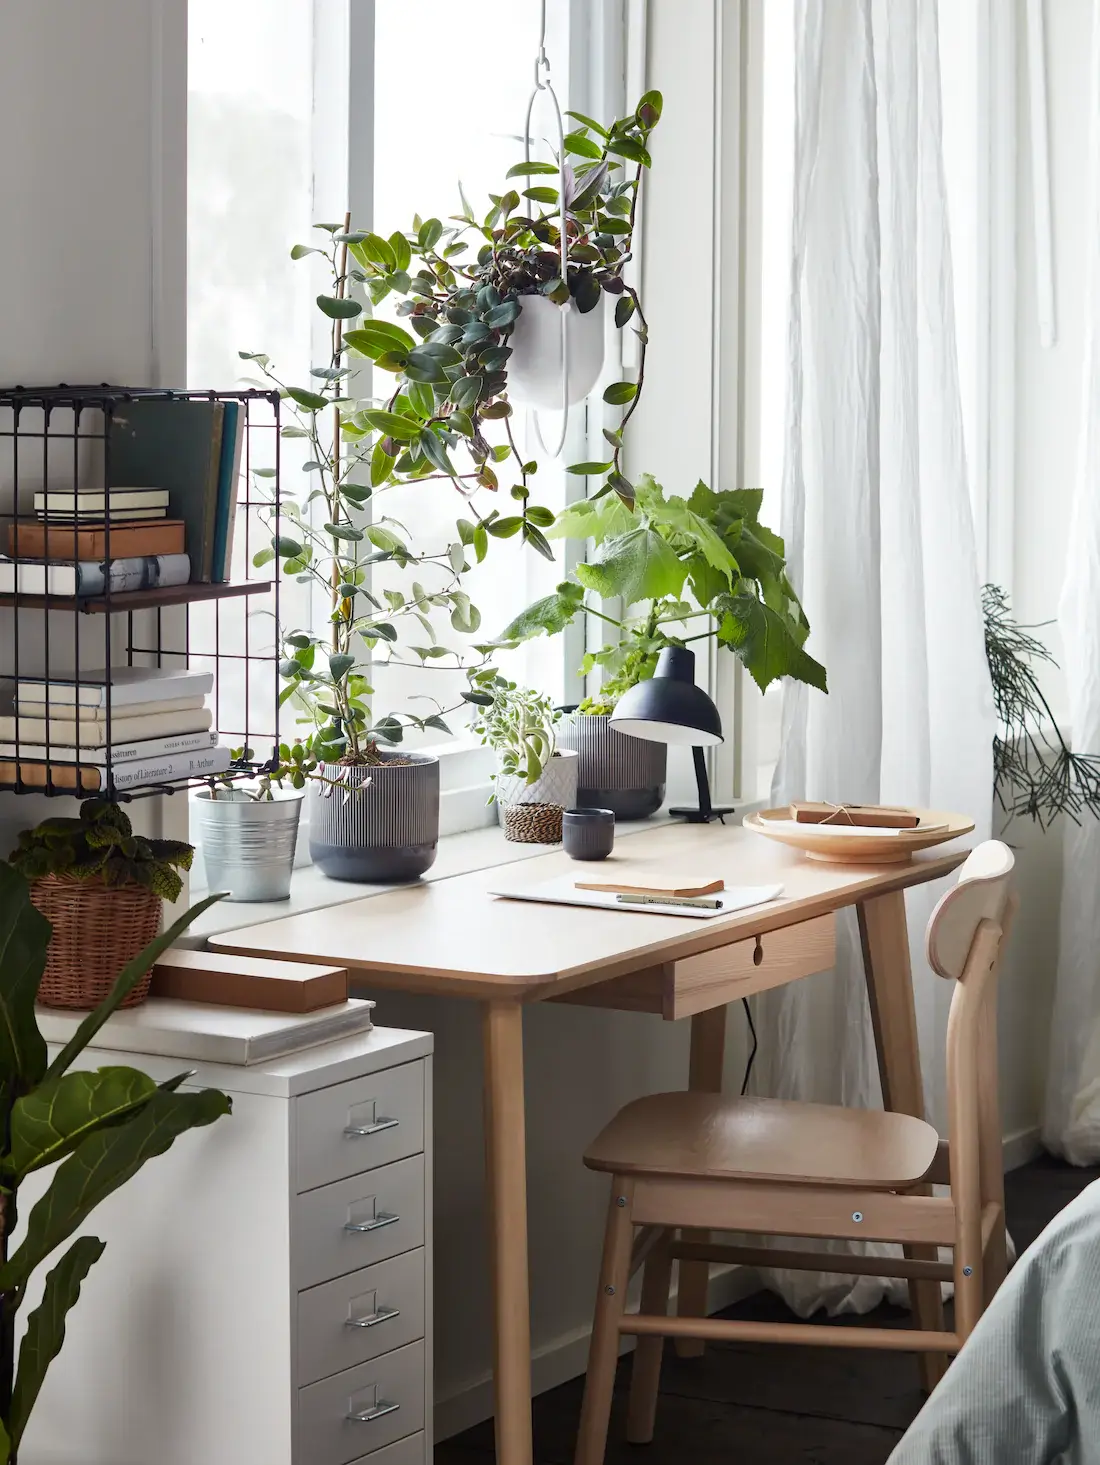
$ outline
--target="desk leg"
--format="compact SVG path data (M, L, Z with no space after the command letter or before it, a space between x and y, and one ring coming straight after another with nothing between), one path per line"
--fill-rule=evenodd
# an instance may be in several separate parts
M689 1091L721 1093L725 1051L727 1008L723 1006L697 1014L692 1018L689 1069ZM682 1317L701 1317L706 1315L709 1272L709 1264L701 1261L680 1261L677 1312ZM676 1339L676 1351L680 1357L699 1357L704 1353L704 1342L700 1339ZM701 1241L709 1240L710 1232L685 1230L683 1239Z
M494 1305L494 1372L496 1465L532 1465L530 1304L529 1297L524 1089L521 1005L510 1002L488 1002L483 1019L486 1163L489 1194Z
M904 896L900 891L875 897L858 905L858 918L873 1028L875 1035L884 1108L924 1118L924 1104ZM940 1332L945 1326L940 1282L912 1280L909 1284L911 1306L918 1328ZM948 1359L944 1353L919 1354L922 1384L930 1392L946 1370ZM906 1257L938 1261L936 1246L905 1246ZM929 1185L919 1193L932 1193Z

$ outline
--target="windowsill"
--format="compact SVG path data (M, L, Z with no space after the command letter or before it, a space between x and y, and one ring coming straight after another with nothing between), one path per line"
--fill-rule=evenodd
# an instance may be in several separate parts
M399 885L363 885L331 880L310 864L294 870L289 900L266 902L218 902L199 917L177 944L184 947L202 947L208 939L247 926L256 925L386 893ZM543 855L560 846L516 844L506 841L502 830L496 825L440 837L436 862L424 878L430 882ZM648 819L617 827L617 840L669 823L667 813L659 812Z

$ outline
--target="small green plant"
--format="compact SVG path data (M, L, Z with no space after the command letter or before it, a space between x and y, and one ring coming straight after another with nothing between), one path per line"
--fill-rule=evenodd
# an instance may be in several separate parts
M31 830L21 832L10 863L25 878L32 881L50 875L71 877L83 881L98 880L109 886L141 885L172 903L182 892L180 870L190 870L195 849L185 842L134 835L131 822L120 805L101 799L90 799L81 803L78 817L50 817Z
M13 865L0 861L0 1001L5 1019L0 1026L0 1102L5 1120L0 1130L0 1465L16 1465L20 1444L49 1366L63 1346L67 1313L79 1299L82 1284L106 1245L92 1235L79 1235L46 1277L41 1303L29 1313L16 1360L17 1320L31 1279L40 1266L78 1231L98 1204L125 1184L148 1160L163 1153L188 1129L209 1125L231 1110L230 1098L216 1090L179 1093L188 1072L158 1084L140 1070L121 1066L71 1072L73 1064L153 963L219 895L197 904L123 969L107 999L87 1017L51 1062L35 1017L35 999L45 967L52 926L30 902L28 882ZM29 1175L54 1164L57 1168L45 1191L24 1220L19 1213L19 1189ZM11 1238L21 1222L21 1238L13 1249ZM72 1440L74 1456L80 1453L79 1440Z
M486 706L483 702L478 715L472 724L473 730L498 756L497 776L521 778L528 787L536 782L556 750L556 724L560 715L552 706L549 697L495 674L492 679L484 678L477 684L480 695L491 699Z
M556 634L584 613L613 628L615 634L609 645L584 657L583 673L601 668L605 679L598 693L580 705L585 713L609 713L625 690L652 675L660 649L669 644L682 645L711 637L739 657L762 691L775 679L786 675L826 692L826 669L804 650L810 625L786 573L784 541L760 522L761 490L713 491L700 481L688 499L667 495L650 475L638 479L633 507L609 493L572 504L558 515L548 537L591 541L594 548L588 561L577 566L573 577L520 613L485 650L513 647L539 634ZM602 606L618 598L625 608L622 616L612 615ZM700 630L686 634L690 622L703 623Z

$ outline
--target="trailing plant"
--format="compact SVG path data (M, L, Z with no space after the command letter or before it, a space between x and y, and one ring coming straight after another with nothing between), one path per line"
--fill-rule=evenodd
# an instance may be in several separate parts
M610 645L585 657L583 673L601 667L604 678L600 692L582 704L582 712L610 712L623 691L652 675L659 651L668 644L684 645L711 637L740 658L762 691L777 677L788 676L826 692L826 671L804 648L810 625L786 574L783 540L758 521L763 492L748 489L713 491L700 481L688 499L669 495L647 474L638 480L633 508L611 494L570 505L557 517L549 537L592 541L594 551L557 590L523 610L485 650L514 646L539 634L557 634L582 613L596 618L614 629ZM617 597L626 609L620 618L602 607Z
M159 1085L138 1069L118 1066L75 1072L72 1065L156 959L218 895L197 904L123 969L107 999L83 1021L51 1063L35 1014L35 998L45 966L51 926L30 901L27 880L14 866L0 861L0 994L5 1020L0 1026L0 1101L5 1122L0 1127L0 1465L17 1465L18 1450L48 1369L64 1343L67 1314L78 1301L84 1280L106 1246L93 1235L79 1235L46 1276L41 1302L28 1314L17 1362L15 1340L18 1315L36 1270L79 1230L96 1206L128 1181L150 1159L167 1151L181 1133L210 1124L231 1110L231 1099L217 1090L178 1092L190 1075L185 1072ZM10 1241L20 1221L20 1186L34 1172L57 1165L47 1188L27 1214L18 1247Z
M13 868L30 881L50 875L71 877L82 881L99 880L108 886L141 885L170 902L178 899L183 887L179 870L190 870L195 849L182 841L135 836L130 820L121 806L101 798L82 801L78 817L52 817L19 834L17 847L10 857Z
M1036 667L1058 665L1046 646L1032 632L1042 627L1021 625L1012 618L1009 598L1001 588L988 583L982 590L985 642L999 727L993 745L995 795L1002 810L1010 817L1027 816L1044 827L1062 813L1079 823L1082 812L1100 817L1100 756L1072 752L1038 683Z
M553 708L549 697L495 674L490 678L480 678L477 683L478 692L490 699L487 705L483 704L472 725L473 731L498 754L498 775L521 778L528 787L535 783L556 750L556 724L561 714Z

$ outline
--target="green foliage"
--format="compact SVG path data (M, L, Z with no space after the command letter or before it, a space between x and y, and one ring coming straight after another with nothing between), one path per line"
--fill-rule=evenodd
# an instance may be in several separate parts
M191 869L194 847L179 841L141 837L133 833L131 822L121 806L106 800L90 799L81 803L78 817L50 817L40 823L35 829L21 832L10 862L29 882L49 875L67 876L82 880L99 880L109 886L139 884L171 902L177 899L183 887L178 871Z
M739 657L762 690L779 677L788 676L826 692L826 670L804 650L810 624L786 575L783 541L758 520L763 494L758 490L714 491L700 482L688 499L668 495L648 474L638 479L632 508L610 494L571 505L559 515L548 536L593 541L589 562L577 566L575 579L527 608L508 625L494 645L513 646L538 634L557 634L580 613L597 614L618 629L618 641L586 657L583 672L600 667L605 677L599 694L581 704L584 712L609 712L623 691L652 674L660 648L712 636ZM586 590L606 602L618 598L626 608L619 620L586 597ZM687 622L705 620L703 630L686 635Z
M75 1035L47 1068L46 1045L35 1020L34 999L44 970L51 927L30 902L27 877L11 864L0 861L0 1102L7 1119L0 1138L0 1401L0 1465L13 1461L50 1364L63 1345L67 1315L78 1300L83 1281L105 1248L96 1236L79 1235L48 1274L40 1304L29 1314L16 1369L15 1338L18 1313L34 1270L77 1232L93 1209L188 1129L209 1124L230 1111L230 1100L217 1090L177 1093L188 1073L159 1085L140 1071L122 1066L69 1073L72 1064L155 959L217 896L192 908L121 973L108 1000L86 1018ZM28 1174L57 1163L58 1168L22 1227L20 1245L12 1252L8 1243L19 1213L19 1187ZM88 821L87 828L103 834L103 818ZM95 834L90 849L115 848L114 842L97 843Z
M498 774L510 777L521 777L528 787L537 781L556 748L555 726L560 714L554 710L548 697L495 674L490 678L480 678L476 689L487 702L481 701L481 712L472 724L473 731L498 754Z

